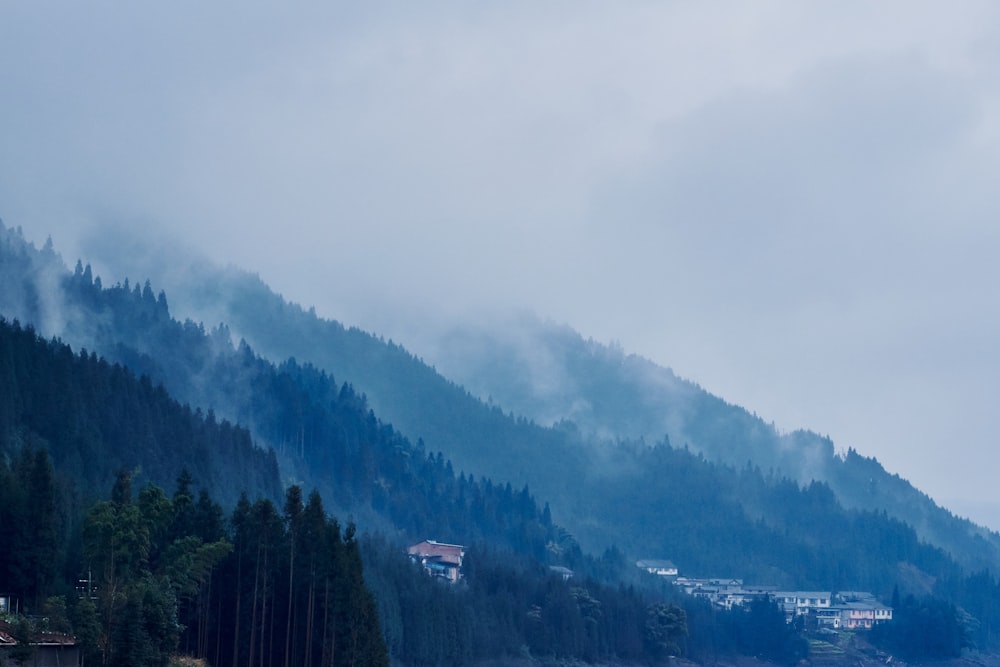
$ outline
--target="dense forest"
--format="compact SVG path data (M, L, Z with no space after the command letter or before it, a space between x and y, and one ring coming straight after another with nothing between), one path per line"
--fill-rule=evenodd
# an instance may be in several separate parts
M0 451L10 458L22 447L45 447L61 472L71 477L81 491L108 488L117 469L142 469L145 477L161 484L176 477L184 466L201 471L204 483L230 504L243 492L270 498L279 498L281 490L275 453L255 447L248 430L176 402L162 387L118 364L112 364L83 349L77 355L64 343L42 340L32 328L22 328L17 322L0 321Z
M248 664L275 664L288 652L296 664L378 664L387 654L374 602L362 579L361 555L353 524L344 529L326 516L321 495L313 491L305 502L297 485L289 486L281 512L269 497L251 503L241 494L229 518L203 488L195 498L192 477L183 466L224 447L233 428L182 407L157 388L157 410L129 406L135 420L113 420L122 402L150 390L150 380L85 354L73 355L64 344L42 339L30 330L0 320L0 358L8 362L4 376L5 451L12 467L0 470L9 520L3 524L4 537L19 548L4 552L0 576L22 607L77 635L88 664L158 665L175 650L229 665L246 646ZM423 485L454 493L450 498L431 497L450 511L414 505L398 518L425 525L424 514L467 523L459 532L479 536L466 572L467 585L453 591L428 578L405 557L402 542L367 538L365 556L393 657L410 664L463 664L468 657L487 658L533 652L543 655L640 660L678 650L686 629L683 613L677 606L654 606L649 596L590 582L601 599L592 601L584 585L570 586L540 563L555 548L584 571L598 567L536 507L528 492L454 476L439 456L426 456ZM68 423L101 424L94 441L109 448L131 433L145 432L150 448L126 448L139 458L127 460L145 478L160 479L178 469L175 492L169 497L151 481L134 495L132 473L118 469L110 498L83 506L77 499L106 477L106 467L124 462L116 456L92 456L91 477L78 474L73 455L58 443L75 441L72 431L34 431L35 406L44 400L60 406ZM81 381L51 382L44 378L68 379L85 370L96 383L108 378L108 389L89 400L73 396ZM533 613L563 616L571 602L573 627L562 635ZM151 444L170 437L204 445L193 452L181 446L159 450ZM192 426L191 433L167 429L165 414ZM633 628L636 637L617 637L610 626ZM90 596L69 593L81 577ZM60 358L67 366L59 376L48 371ZM450 640L439 639L450 623L456 627ZM161 419L140 424L154 413ZM663 613L649 621L644 614Z
M234 645L254 647L254 660L325 664L345 623L377 624L383 647L367 640L366 650L404 664L466 664L470 661L520 657L649 663L677 654L704 661L744 653L792 663L808 651L801 626L788 625L773 604L726 611L683 596L633 567L636 558L670 556L689 575L739 577L755 583L798 588L870 590L884 600L901 595L899 622L872 638L902 655L908 631L948 638L916 650L921 655L949 656L969 647L997 647L1000 589L990 567L969 568L969 562L921 540L915 528L883 511L846 509L826 483L802 484L774 469L724 464L669 441L620 440L595 449L571 422L548 428L485 407L463 422L465 400L410 396L424 408L451 414L468 449L486 449L500 472L458 469L449 456L385 422L355 386L304 360L267 361L225 324L212 327L172 318L165 292L155 293L151 283L105 286L82 262L69 272L50 246L38 250L3 228L0 261L0 396L0 442L12 521L2 528L12 543L25 544L2 564L8 590L37 612L61 595L74 610L72 583L97 562L95 520L111 530L122 515L151 535L128 566L138 579L129 619L176 610L177 630L147 656L112 647L117 630L106 628L99 660L159 665L170 648L229 665ZM463 583L449 588L426 577L404 555L406 544L429 538L468 546ZM339 559L351 560L356 617L344 622L340 596L320 585L322 568L338 568ZM172 580L168 562L188 563L198 582ZM315 559L316 540L329 542L330 564ZM326 512L351 517L364 534L326 517ZM397 345L380 348L412 360L415 373L424 367ZM189 469L205 490L194 501ZM150 627L128 629L129 637L157 634ZM308 316L288 305L289 321ZM118 576L103 560L98 575ZM112 603L104 603L110 618L122 618ZM186 517L171 525L165 517L179 511ZM418 385L401 380L400 387L418 393ZM568 580L551 567L569 568ZM134 501L131 485L143 483Z
M747 651L786 662L805 654L804 642L773 606L726 614L686 601L702 619L694 639L688 637L687 612L678 605L653 601L650 592L601 584L591 578L569 581L530 558L481 546L470 550L463 586L450 587L425 576L396 546L377 536L358 541L352 524L345 529L326 515L318 492L304 499L298 485L288 488L281 511L270 500L241 498L228 518L203 488L195 498L191 474L183 470L170 497L152 483L133 493L131 473L118 473L109 498L92 504L65 538L59 537L62 506L45 451L24 450L14 469L1 471L9 499L14 525L33 528L13 537L23 548L3 553L0 574L7 582L22 581L18 590L24 608L37 613L18 625L19 637L26 643L47 633L73 633L87 665L163 665L177 652L206 659L211 664L386 665L389 653L403 665L466 664L476 660L532 656L656 665L672 655L715 657ZM44 565L64 562L65 577Z
M455 330L440 343L436 369L400 345L336 321L324 319L274 293L258 276L230 267L223 269L195 256L169 252L150 253L139 244L130 252L102 259L144 276L158 276L181 301L182 311L206 322L223 322L258 353L277 363L292 357L348 380L369 402L375 412L405 434L421 438L463 470L529 486L556 508L572 508L579 502L578 486L569 481L616 453L613 444L619 441L669 442L703 455L709 461L741 469L749 460L769 476L807 486L814 480L826 483L843 507L886 514L913 527L919 538L944 549L966 569L1000 568L1000 535L955 516L875 460L851 449L837 454L830 439L802 430L784 433L742 407L731 404L643 358L625 353L620 347L586 340L572 329L528 317L479 330ZM599 549L620 536L594 532L588 518L559 514L559 521L571 529L588 549ZM642 484L633 481L633 502L642 502Z
M360 551L353 524L342 530L337 521L327 516L315 492L304 504L299 486L290 487L281 513L268 498L251 503L243 495L229 519L203 489L195 498L189 473L182 471L172 497L151 483L133 495L131 472L119 472L108 500L95 501L82 515L67 514L45 451L25 449L12 469L1 469L8 510L4 530L17 546L0 554L0 575L25 613L14 621L19 649L10 657L19 662L31 660L32 645L52 633L74 635L84 665L162 666L179 653L206 659L212 664L283 664L330 665L388 665L388 655L371 593L364 586Z

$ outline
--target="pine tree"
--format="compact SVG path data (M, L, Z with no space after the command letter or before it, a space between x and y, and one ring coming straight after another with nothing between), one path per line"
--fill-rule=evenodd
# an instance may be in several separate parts
M295 585L295 564L296 548L299 537L303 509L301 487L293 485L287 490L284 511L285 524L287 529L288 555L288 603L286 619L284 667L289 667L291 658L292 642L292 626L295 609L294 599Z

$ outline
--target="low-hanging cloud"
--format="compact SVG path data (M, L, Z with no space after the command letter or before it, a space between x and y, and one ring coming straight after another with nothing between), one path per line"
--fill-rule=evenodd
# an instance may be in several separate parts
M0 119L0 216L39 243L50 233L71 263L82 254L81 233L113 223L172 230L212 258L254 270L286 296L349 323L375 328L405 343L427 329L416 320L457 319L500 308L528 308L600 340L615 339L790 430L801 426L831 434L837 446L876 455L937 497L959 499L977 486L954 454L956 441L984 460L992 437L983 396L997 395L1000 360L989 344L998 331L989 286L996 284L997 198L991 176L1000 170L998 8L985 2L944 9L934 3L839 3L830 7L771 1L747 6L671 3L433 3L346 7L308 1L293 11L263 3L174 3L158 6L63 2L8 4L0 12Z

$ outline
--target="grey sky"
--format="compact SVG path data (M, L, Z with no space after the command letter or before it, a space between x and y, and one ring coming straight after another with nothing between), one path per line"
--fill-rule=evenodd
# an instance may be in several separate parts
M1000 271L996 258L1000 243L1000 5L990 2L786 2L741 3L637 2L298 4L294 9L263 3L1 3L0 12L0 216L40 244L49 233L72 262L85 232L106 222L171 229L215 258L257 271L287 297L343 321L372 328L417 347L434 320L462 319L499 309L526 308L651 358L788 430L806 426L879 460L958 512L1000 528L1000 504L992 479L1000 461L993 422L1000 388Z

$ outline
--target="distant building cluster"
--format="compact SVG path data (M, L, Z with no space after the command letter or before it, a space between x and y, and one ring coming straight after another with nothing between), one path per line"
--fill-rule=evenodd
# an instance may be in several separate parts
M829 591L785 591L773 586L746 586L741 579L693 578L678 576L678 569L668 560L638 560L636 566L652 574L670 578L676 586L689 595L702 598L721 608L728 609L744 606L755 600L764 599L776 602L784 610L786 621L790 622L797 617L808 617L814 619L818 627L833 629L870 629L875 625L891 621L893 610L880 602L870 592L852 591L833 592Z

